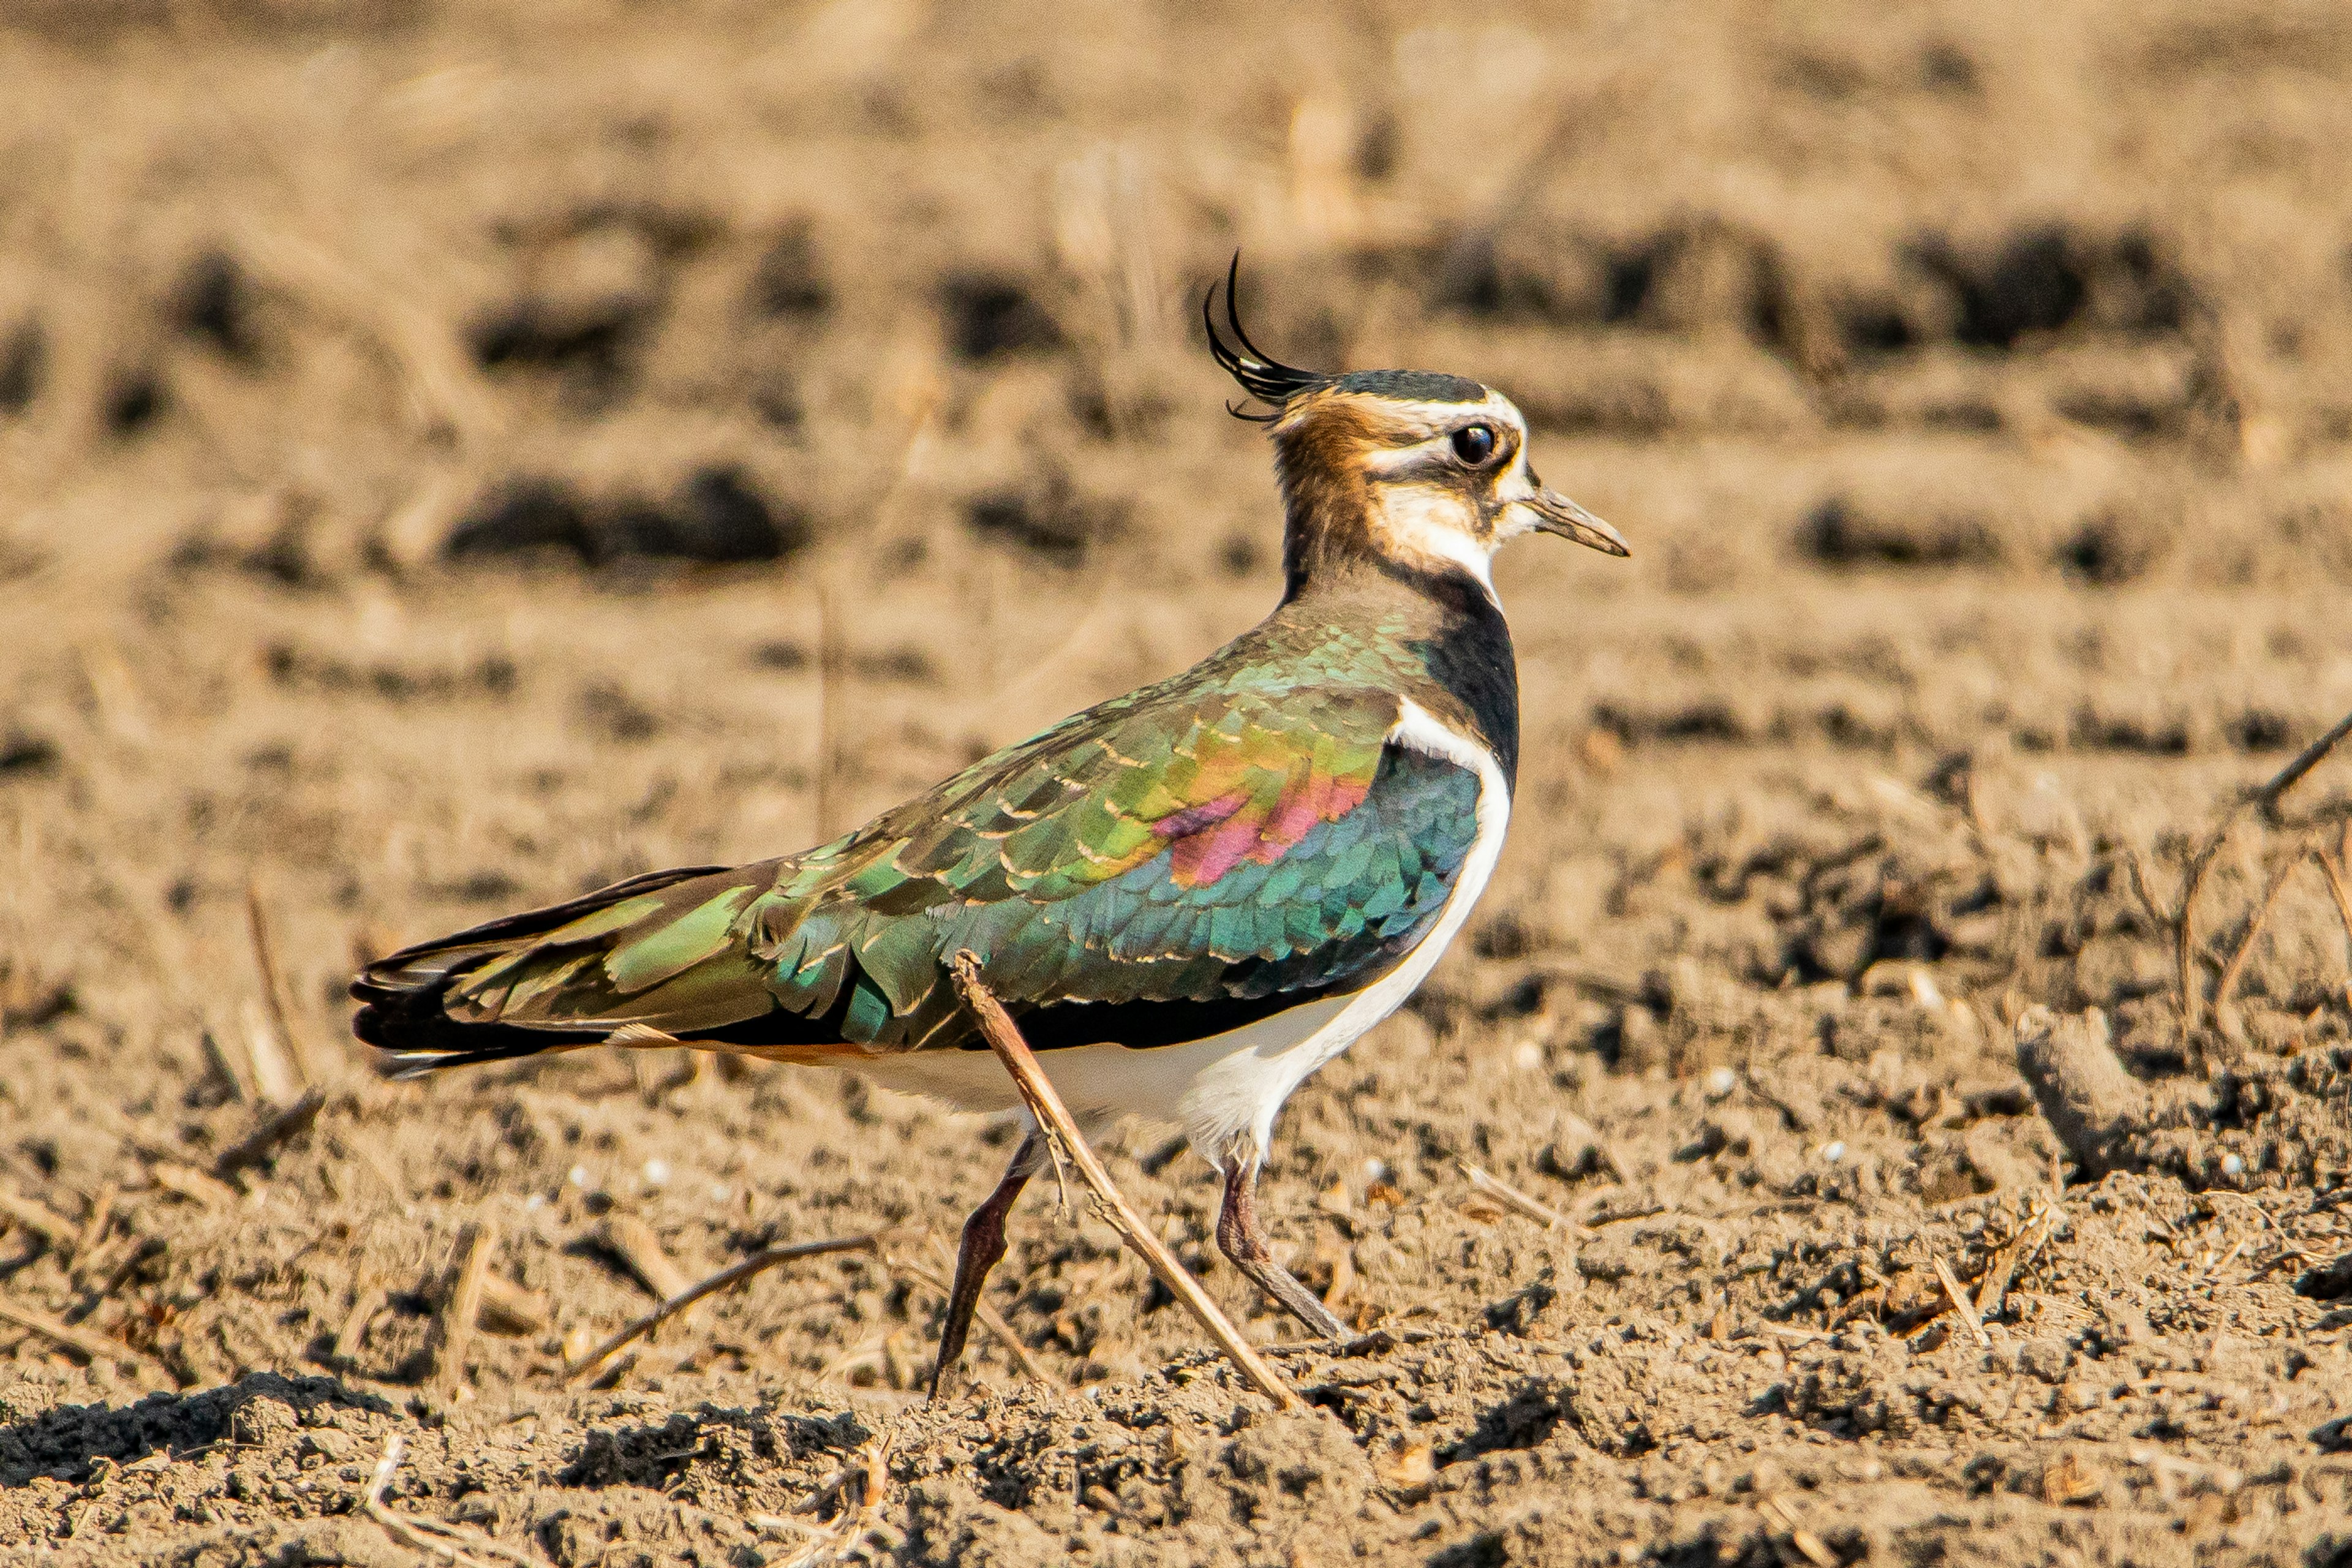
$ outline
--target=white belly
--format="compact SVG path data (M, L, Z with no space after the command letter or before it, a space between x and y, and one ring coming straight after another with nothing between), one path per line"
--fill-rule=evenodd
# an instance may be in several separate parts
M1041 1052L1039 1061L1074 1116L1097 1126L1127 1115L1181 1124L1196 1152L1223 1170L1233 1161L1253 1165L1263 1156L1279 1108L1297 1085L1395 1010L1417 989L1454 939L1490 878L1503 844L1510 806L1507 784L1491 758L1409 701L1391 738L1395 743L1461 764L1480 777L1476 837L1437 921L1395 968L1364 990L1311 1002L1235 1030L1181 1045L1136 1049L1111 1043ZM1004 1110L1020 1105L1019 1098L992 1051L953 1049L866 1058L855 1068L882 1087L928 1096L967 1110Z

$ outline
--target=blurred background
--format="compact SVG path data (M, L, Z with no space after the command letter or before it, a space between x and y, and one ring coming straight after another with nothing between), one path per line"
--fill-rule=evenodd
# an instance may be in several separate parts
M1571 1099L1643 1179L1714 1179L1651 1110L1720 1067L1793 1076L1814 1112L1729 1139L1725 1191L1846 1180L1904 1213L2048 1166L2014 1093L2002 1026L2024 1002L2108 1009L2146 1065L2181 1067L2161 905L2216 805L2352 708L2352 10L2333 0L1171 5L722 0L0 0L0 1173L121 1257L134 1301L88 1298L110 1269L32 1252L6 1288L153 1352L190 1385L306 1363L406 1388L457 1226L501 1215L500 1269L611 1326L642 1303L624 1271L568 1240L617 1203L704 1263L766 1237L919 1211L947 1233L995 1161L924 1111L776 1073L750 1087L587 1055L515 1073L387 1090L363 1077L341 990L355 957L653 867L792 851L1083 704L1182 667L1260 616L1279 592L1279 514L1264 443L1202 348L1198 300L1239 248L1252 335L1294 363L1443 369L1495 384L1528 413L1539 471L1628 535L1631 562L1528 542L1500 566L1528 696L1520 823L1478 921L1418 1007L1357 1056L1414 1092L1310 1091L1286 1136L1292 1195L1364 1182L1365 1149L1409 1199L1454 1180L1447 1149L1527 1174ZM2241 1047L2281 1053L2347 1035L2343 929L2315 876L2284 885L2227 1017ZM726 1308L747 1363L904 1384L931 1309L799 1301L778 1292ZM1802 1165L1832 1124L1819 1098L1868 1064L1877 1104L1930 1082L1975 1120L1845 1129L1838 1173ZM264 1194L235 1205L169 1171L215 1170L259 1117L310 1081L338 1086L311 1141L223 1176ZM1014 1312L1075 1381L1127 1374L1185 1331L1111 1342ZM562 1324L474 1352L502 1385L555 1384ZM2273 870L2259 834L2216 864L2237 921ZM1028 1273L1118 1266L1036 1224ZM1139 1189L1191 1215L1203 1200L1181 1164ZM66 1379L72 1358L30 1336L16 1364ZM1517 1096L1509 1074L1538 1067L1572 1096ZM2309 807L2343 814L2345 785L2315 774Z

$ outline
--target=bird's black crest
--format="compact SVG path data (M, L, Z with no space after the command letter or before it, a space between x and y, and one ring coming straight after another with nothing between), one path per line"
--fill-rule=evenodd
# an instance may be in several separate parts
M1237 311L1239 252L1235 253L1225 281L1226 318L1235 344L1228 344L1220 335L1213 310L1217 288L1213 284L1203 300L1203 314L1211 353L1248 395L1275 406L1275 415L1251 415L1230 404L1227 410L1237 417L1267 424L1279 417L1279 409L1293 396L1332 384L1331 376L1287 366L1269 358L1248 339Z

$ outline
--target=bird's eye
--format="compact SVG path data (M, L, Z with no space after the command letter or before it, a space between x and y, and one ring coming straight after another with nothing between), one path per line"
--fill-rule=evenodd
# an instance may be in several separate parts
M1495 451L1496 444L1494 433L1487 426L1473 425L1455 431L1452 437L1452 447L1456 457L1465 464L1474 467L1483 464Z

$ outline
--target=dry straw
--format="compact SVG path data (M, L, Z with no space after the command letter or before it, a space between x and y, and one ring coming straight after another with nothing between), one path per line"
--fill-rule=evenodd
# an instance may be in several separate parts
M1196 1318L1250 1384L1283 1409L1294 1408L1298 1399L1278 1373L1243 1339L1237 1329L1150 1228L1121 1193L1082 1135L1010 1016L983 982L978 958L968 950L957 952L950 967L958 990L1036 1121L1056 1159L1075 1168L1094 1196L1098 1213L1142 1259L1159 1279Z

